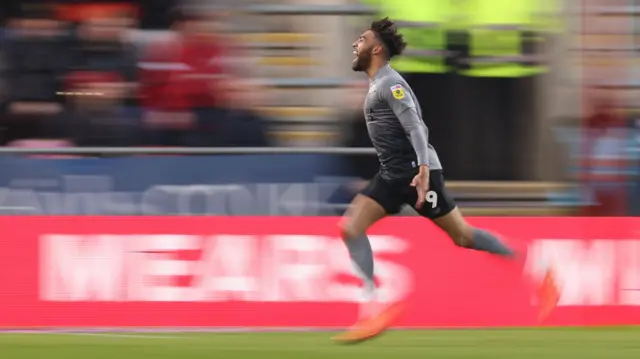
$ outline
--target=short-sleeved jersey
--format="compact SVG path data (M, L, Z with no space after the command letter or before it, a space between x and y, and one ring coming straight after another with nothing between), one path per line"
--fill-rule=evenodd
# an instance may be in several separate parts
M416 111L419 118L422 122L422 114L421 109L413 92L401 75L387 65L379 70L370 82L369 90L364 103L364 112L369 136L378 156L380 164L380 173L383 178L391 179L405 177L413 174L418 165L416 153L410 141L409 135L397 117L405 111ZM440 161L434 148L429 143L428 165L431 170L442 169Z

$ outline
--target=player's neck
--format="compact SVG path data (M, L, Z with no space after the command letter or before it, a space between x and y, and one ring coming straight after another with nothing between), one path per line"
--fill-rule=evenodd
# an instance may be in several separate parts
M388 61L383 61L385 62L376 62L372 63L368 70L366 72L371 81L380 70L388 65Z

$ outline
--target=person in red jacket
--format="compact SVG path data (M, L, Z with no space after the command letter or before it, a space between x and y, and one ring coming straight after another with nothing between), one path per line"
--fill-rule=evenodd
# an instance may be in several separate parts
M175 34L171 39L150 44L140 64L141 100L144 109L143 124L151 134L148 145L181 146L193 145L190 139L197 127L197 110L217 107L218 103L216 89L225 72L223 64L225 51L212 32L212 22L204 17L195 16L178 10L175 14L173 27Z
M627 198L626 185L628 179L626 171L629 164L625 154L627 140L628 136L623 117L616 113L614 99L603 92L592 91L589 103L591 107L584 120L582 146L582 166L581 181L583 186L589 193L593 203L582 208L582 214L586 216L618 216L625 215L627 207L626 196Z

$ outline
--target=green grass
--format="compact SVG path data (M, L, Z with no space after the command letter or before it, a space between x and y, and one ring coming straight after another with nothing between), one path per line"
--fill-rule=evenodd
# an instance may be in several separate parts
M197 358L284 359L296 358L307 359L321 358L342 359L372 358L469 359L543 359L547 358L578 359L640 359L640 328L599 328L595 329L539 329L394 331L372 341L350 346L338 345L329 340L332 333L237 333L211 334L207 333L163 334L0 334L0 359L133 359L152 358L193 359Z

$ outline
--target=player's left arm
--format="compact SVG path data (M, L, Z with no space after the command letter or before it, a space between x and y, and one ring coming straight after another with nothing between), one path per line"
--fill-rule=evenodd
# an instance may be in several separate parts
M428 167L429 152L428 129L418 114L415 103L409 93L407 93L406 85L398 82L388 82L382 90L383 99L388 102L391 109L400 122L412 145L417 155L418 164L421 168Z

